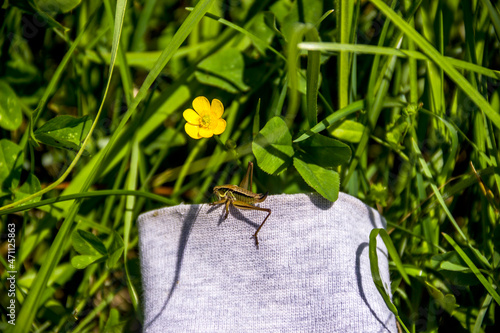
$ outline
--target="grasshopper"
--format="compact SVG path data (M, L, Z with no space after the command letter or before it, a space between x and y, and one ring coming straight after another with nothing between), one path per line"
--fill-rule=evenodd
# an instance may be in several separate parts
M263 202L267 197L268 193L264 194L258 194L251 191L252 187L253 167L253 163L249 162L246 174L239 186L233 185L229 185L215 186L213 190L218 199L217 201L210 204L210 205L225 204L226 213L224 219L227 219L229 212L229 207L231 204L235 207L240 209L266 211L268 214L256 231L252 237L254 236L257 248L259 243L258 240L257 235L260 230L270 215L271 213L271 209L257 207L253 204Z

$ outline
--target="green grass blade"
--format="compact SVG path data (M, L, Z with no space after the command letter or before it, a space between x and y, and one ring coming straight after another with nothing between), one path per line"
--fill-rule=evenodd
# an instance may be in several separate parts
M133 213L136 202L136 196L126 196L126 207L124 217L124 232L123 236L124 246L124 250L123 254L124 260L125 271L127 278L127 285L130 297L136 313L139 313L140 309L139 302L139 297L135 287L131 282L130 274L129 274L127 262L127 257L129 246L130 233L133 223L135 217ZM132 149L130 163L130 168L127 180L127 189L131 191L136 190L138 181L139 155L139 144L135 136L132 145Z
M320 25L330 14L334 12L334 9L331 9L327 11L318 19L318 21L314 24L317 29L319 29Z
M376 95L375 91L379 90L380 83L383 79L385 71L389 64L391 58L387 57L385 63L382 67L379 74L379 68L381 60L381 56L376 54L371 65L370 73L367 90L367 109L372 111ZM390 24L390 20L386 20L383 25L381 33L377 43L378 46L381 47L386 44L386 40ZM396 4L396 0L393 0L391 4L391 8L394 8ZM395 39L399 41L399 36L396 36Z
M498 9L492 4L490 0L481 0L481 3L487 8L492 22L495 29L495 32L497 36L498 40L500 40L500 14ZM497 5L498 7L498 3L497 1Z
M379 300L398 313L395 331L437 331L444 323L473 332L483 332L498 323L495 313L498 303L441 233L449 234L498 294L496 246L500 236L498 227L500 178L499 129L430 56L424 45L407 36L409 30L426 39L449 65L459 72L497 113L500 109L500 70L496 66L500 46L494 20L499 8L495 0L451 0L446 2L381 0L410 26L405 32L371 2L336 0L333 7L321 0L250 0L229 8L220 0L211 2L211 15L197 7L185 12L183 2L147 0L126 3L126 15L121 19L116 1L83 1L72 10L58 13L56 17L72 30L64 35L55 28L46 31L58 41L43 41L44 28L37 43L25 35L26 15L17 3L6 10L2 24L5 67L0 79L15 88L23 123L15 132L4 128L5 139L24 149L24 155L8 161L7 177L0 192L0 200L8 204L27 193L26 171L35 172L46 194L35 199L46 200L0 210L0 221L16 224L18 283L16 319L22 318L24 327L32 332L74 330L84 332L119 330L143 321L138 261L134 254L140 241L134 221L140 213L186 200L190 204L205 204L215 183L241 183L240 171L253 158L251 140L272 117L288 115L293 148L308 165L309 182L303 182L293 167L276 178L256 169L255 189L284 194L303 192L312 179L320 188L323 170L315 170L311 164L335 168L336 189L352 194L378 210L388 221L387 232L380 230L364 254L374 263L388 263L393 282L386 281L387 267L372 267ZM44 145L37 149L29 134L56 114L97 115L97 124L86 150L93 155L83 157L65 173L75 154ZM197 95L220 99L225 105L226 130L219 136L205 140L192 140L185 134L182 113ZM97 233L109 256L79 271L70 262L76 250L69 236L76 228ZM336 147L325 135L347 141L352 153L348 162L346 146L336 159L317 146ZM113 299L128 292L132 305L115 312ZM58 78L50 80L75 42L79 42ZM347 84L339 87L341 52L351 69L343 72ZM196 25L184 40L178 36L186 20ZM231 68L224 58L227 50L238 55L238 65ZM122 37L110 32L117 20L123 20ZM351 22L339 18L349 14L340 5L353 3ZM102 98L107 87L108 67L114 68L107 97ZM106 284L122 276L121 287L109 289ZM29 122L38 103L42 105L36 123ZM305 28L291 40L294 25ZM340 93L347 97L347 104L340 108ZM0 101L0 113L8 109L8 103ZM167 47L173 52L169 60L163 55ZM73 260L76 266L85 264L82 257ZM101 301L99 311L86 312ZM207 17L193 21L193 12ZM305 158L308 153L318 157L312 162ZM193 4L207 5L207 0L195 0ZM126 245L129 257L120 260ZM201 77L220 78L223 84ZM10 264L1 258L0 268ZM8 157L7 147L0 152ZM340 44L341 33L347 40Z
M210 6L205 1L198 4L195 11L189 15L173 37L170 42L157 59L135 98L131 103L128 110L124 115L121 121L110 140L104 149L100 150L84 169L74 178L73 183L82 181L84 182L96 172L96 166L100 168L99 172L101 175L105 174L121 160L124 158L130 136L131 136L130 130L124 130L125 126L132 114L147 95L150 87L154 82L170 59L172 59L190 32L202 18ZM166 117L183 105L188 102L191 96L191 92L185 84L188 76L194 72L194 69L186 74L187 75L180 78L162 94L166 98L157 98L157 100L152 102L151 108L155 112L148 114L148 118L145 122L140 124L140 129L138 130L137 137L140 142L146 138L151 132L163 123ZM214 51L220 47L228 41L226 33L212 50ZM71 183L66 192L73 192L78 191ZM112 159L108 161L106 156L114 149ZM201 9L203 13L200 17ZM134 123L132 127L138 123ZM105 165L102 161L106 161Z
M409 60L410 76L409 74L410 88L410 103L418 104L419 93L418 88L418 73L417 60L414 58L410 58ZM407 46L409 51L416 51L416 46L414 42L408 39L407 42ZM405 5L405 10L411 10L411 2L406 0ZM408 23L413 29L415 25L415 19L413 18L408 21Z
M347 184L352 175L353 175L359 162L364 154L366 154L366 148L371 132L375 126L383 107L383 101L387 98L387 94L396 64L397 57L393 56L388 58L386 63L379 76L382 80L379 87L376 91L373 101L373 104L368 106L368 123L364 130L361 140L357 147L346 177L344 180ZM397 47L400 47L402 41L400 38L397 43ZM372 77L370 77L370 83L372 83ZM376 72L372 71L372 75Z
M287 70L287 74L289 85L289 104L285 118L288 127L290 127L294 120L298 110L299 104L299 97L300 93L298 89L298 75L297 71L301 69L297 63L299 54L297 46L299 42L301 42L304 35L308 28L307 24L296 22L290 29L290 36L287 45L287 62L288 66Z
M74 328L73 332L77 333L82 332L86 332L90 328L86 327L86 326L90 324L93 319L110 304L113 299L115 295L111 293L105 298L107 299L102 300L95 308L90 311L88 315L79 322L77 327Z
M119 60L120 63L124 65L118 67L121 76L121 80L127 104L130 104L131 97L133 89L133 85L131 73L127 64L126 54L126 50L124 48L124 44L120 42L119 44L116 62ZM104 3L110 22L113 22L113 13L111 5L110 0L104 0L103 4Z
M498 287L492 285L484 276L473 262L467 255L453 239L453 238L446 234L447 233L442 233L445 239L452 245L455 250L465 262L481 283L497 303L500 306L500 296L495 289Z
M153 13L157 0L147 0L141 13L137 25L134 30L132 41L130 48L133 51L143 51L145 48L145 34L147 30L148 23Z
M318 89L320 70L320 51L308 51L307 74L306 78L307 88L307 103L306 116L308 120L309 125L311 128L317 124L317 109ZM319 41L319 37L318 32L315 28L311 28L306 34L306 39L314 41Z
M120 124L94 165L94 167L81 190L86 192L97 176L99 170L102 166L100 162L113 145L126 123L139 104L147 94L148 90L161 71L206 12L215 0L207 0L199 3L194 10L183 23L167 47L163 52L144 82L136 97L132 102L127 113L124 116ZM28 295L20 312L18 320L20 324L15 326L15 332L26 332L33 321L35 315L39 306L38 302L42 293L46 286L47 281L60 258L61 249L63 244L70 232L72 224L82 201L77 201L71 207L50 249L45 262L42 266ZM126 5L126 1L118 1L113 42L110 70L111 74L116 58ZM86 140L88 139L92 132L104 102L104 98L100 109L92 128ZM106 96L111 78L110 74L104 96ZM86 143L84 142L80 155Z
M491 106L479 92L475 89L471 85L430 43L391 9L381 0L371 0L390 20L410 38L412 39L433 62L447 73L447 74L477 106L481 109L497 128L500 128L500 114L491 107Z
M255 42L267 48L280 58L289 63L288 73L297 73L298 69L295 62L291 62L268 43L245 29L211 13L206 13L205 16L217 21L245 35ZM319 40L319 36L317 36L317 30L314 25L298 23L294 28L295 31L291 34L294 41L289 41L289 51L288 58L296 57L298 53L297 48L291 46L299 43L305 33L307 39L315 41ZM288 118L290 119L294 118L298 102L298 93L295 87L299 84L296 82L297 77L293 75L288 75L284 83L289 82L291 87L290 92L290 114ZM330 110L332 109L322 94L318 90L317 94L323 101L326 107ZM268 113L268 119L280 114L282 108L278 107L273 113ZM287 85L283 85L284 92L286 93ZM191 11L193 8L187 7L186 9ZM320 58L319 54L312 57ZM283 98L282 101L284 101L284 95L282 94ZM328 11L326 15L332 11ZM313 67L317 65L311 64Z
M237 159L252 153L252 143L247 143L236 148L234 152L224 151L220 158L223 163ZM170 169L167 170L155 178L152 184L153 187L158 186L166 182L173 181L177 179L183 167L181 166ZM210 162L211 156L205 157L193 162L191 166L187 172L187 175L193 174L201 171L206 169L207 164Z
M379 55L396 56L402 58L406 58L420 60L430 60L428 56L423 53L417 51L370 45L354 44L347 44L324 42L303 42L298 44L298 48L306 50L317 50L334 52L345 51L360 54L372 54ZM450 62L453 66L459 69L466 70L500 80L500 71L491 69L458 59L445 56L446 61Z
M373 281L376 287L383 299L385 303L388 308L395 316L398 321L405 330L405 331L410 333L399 316L397 308L391 300L391 297L384 286L382 279L381 279L378 262L377 247L377 242L376 238L382 230L385 231L384 229L374 229L370 232L369 241L369 251L370 267ZM407 275L405 279L408 279ZM394 260L394 257L391 258ZM404 268L401 269L404 271ZM399 256L396 257L399 258Z
M447 159L443 167L442 167L440 175L438 175L437 179L437 183L440 184L444 182L445 180L453 171L454 166L459 144L458 141L458 135L457 131L454 126L452 126L449 122L433 113L425 109L421 109L420 111L435 117L445 125L449 132L451 137L451 145L449 154Z
M480 333L482 324L483 324L484 318L490 305L493 298L490 294L487 294L482 303L476 319L472 333Z
M35 126L50 96L53 92L61 77L61 76L76 48L79 44L88 29L91 25L96 15L95 11L90 17L88 21L85 26L81 32L73 42L61 61L56 70L53 74L50 81L42 96L39 101L37 106L33 113L34 119L31 126Z
M195 158L203 147L206 145L206 140L201 140L197 141L194 148L190 151L188 156L181 168L181 172L176 180L173 190L173 194L176 195L180 195L179 191L190 167Z
M379 230L379 234L384 242L387 248L388 252L396 267L402 276L405 281L408 285L411 285L411 282L404 268L403 264L397 251L389 235L385 229L377 229Z
M282 59L286 61L286 58L278 51L266 42L259 37L253 34L247 30L235 24L216 15L210 13L206 13L205 16L214 20L235 30L243 34L248 37L253 41L267 48L276 55ZM184 8L190 12L194 9L190 7Z
M117 6L117 16L119 23L115 22L112 50L112 54L108 74L108 79L98 112L87 135L81 145L81 147L74 159L61 177L45 188L40 191L6 206L0 207L0 211L16 206L40 196L50 191L63 182L72 171L76 165L85 150L85 148L90 139L95 128L96 127L103 108L104 104L109 88L114 67L116 60L119 40L119 36L115 36L122 33L121 31L126 4L126 0L124 1L118 1ZM119 13L122 16L118 16Z
M144 52L129 52L125 53L127 65L131 67L138 67L150 71L161 54L161 51L146 51ZM185 58L192 54L198 52L207 52L214 41L204 41L206 42L201 42L195 45L181 46L171 59ZM85 57L91 61L97 63L105 63L109 64L110 58L110 53L98 53L92 50L86 50ZM117 58L116 66L122 66L121 60Z
M40 305L39 302L43 293L47 286L47 282L60 259L62 255L62 248L71 230L72 223L78 211L81 201L81 199L73 204L72 209L63 223L54 241L51 246L46 258L32 285L19 313L17 320L17 324L12 331L17 332L28 332L34 320ZM126 0L118 0L117 2L113 40L112 49L112 55L108 74L108 78L101 104L95 119L89 132L83 143L81 148L73 161L61 178L63 179L67 176L82 154L96 126L105 101L110 84L122 29L126 6ZM87 190L89 186L83 189L83 191Z
M468 242L468 240L458 224L449 210L438 188L435 184L431 182L430 185L438 201L448 217L452 223L456 230L464 240ZM411 140L414 152L417 156L420 165L423 173L425 177L432 181L432 174L427 164L427 163L423 157L421 152L415 139L416 135L414 133L414 137Z
M339 0L340 9L337 12L337 18L339 19L340 25L338 31L340 43L347 44L351 43L352 32L350 31L356 27L355 21L353 24L353 10L355 6L353 0ZM338 74L339 72L338 81L339 96L338 107L341 109L348 105L349 101L349 79L351 75L351 58L349 53L341 51L340 53L338 65Z
M344 181L347 185L353 174L356 178L355 171L360 160L365 153L368 142L370 137L370 133L374 125L377 121L382 110L381 105L383 98L385 98L389 86L389 82L392 77L393 69L395 62L395 57L387 57L387 58L379 73L379 66L381 59L380 55L375 55L371 68L368 84L366 100L366 108L368 113L365 117L364 126L365 124L364 132L356 149L351 163ZM389 27L391 21L385 20L377 46L383 46L385 42ZM357 186L354 181L349 187L349 192L356 192ZM396 36L395 40L396 42L395 47L399 48L401 43L400 36ZM392 0L392 9L396 4L396 0Z
M326 129L330 126L336 122L349 115L355 112L363 110L366 106L366 100L360 100L350 104L346 107L331 114L324 119L312 128L301 135L296 139L292 142L299 142L307 139L313 135L322 131ZM383 103L384 107L401 107L405 105L404 103L397 101L388 100Z
M299 142L305 140L311 136L324 130L331 125L337 121L355 112L362 110L365 106L365 100L361 100L352 103L344 108L339 110L328 116L308 131L297 138L292 142Z
M441 30L442 26L442 15L440 2L436 1L428 1L426 6L422 6L420 11L422 16L422 21L423 37L439 47L439 54L442 55L442 32L440 35L436 30ZM442 70L434 63L431 61L427 63L427 68L428 82L430 94L430 101L432 105L431 109L439 115L444 114L443 105L443 79ZM435 25L439 26L435 29Z
M20 207L16 207L8 209L4 211L0 212L0 216L44 206L53 204L59 202L68 201L78 199L83 199L95 197L102 196L106 197L114 195L130 195L147 198L153 200L160 202L167 205L174 205L178 203L173 200L151 193L144 191L115 190L97 190L99 191L84 192L73 194L55 197L24 205Z
M295 118L299 106L298 75L301 67L297 65L299 54L299 50L297 46L304 37L308 40L319 41L319 35L315 27L311 24L296 23L292 28L291 36L287 45L288 53L288 77L290 84L289 105L285 119L289 127ZM320 53L317 51L310 51L308 54L308 65L306 78L307 88L307 105L306 114L310 127L314 126L317 122L317 103L320 61Z

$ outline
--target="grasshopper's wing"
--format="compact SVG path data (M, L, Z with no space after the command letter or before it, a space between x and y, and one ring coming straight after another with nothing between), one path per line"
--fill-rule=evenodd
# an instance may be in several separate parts
M253 163L249 161L247 171L245 176L242 180L239 186L240 187L247 190L252 191L252 187L253 167Z

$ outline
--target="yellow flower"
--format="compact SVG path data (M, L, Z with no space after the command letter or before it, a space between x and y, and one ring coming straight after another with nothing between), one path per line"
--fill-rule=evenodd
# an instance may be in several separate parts
M223 133L226 127L226 121L221 118L224 111L224 107L221 101L217 99L213 99L211 105L208 99L204 96L200 96L195 98L192 105L194 109L186 109L183 113L183 117L187 122L185 125L185 130L188 135L194 139L209 138L214 135L218 135Z

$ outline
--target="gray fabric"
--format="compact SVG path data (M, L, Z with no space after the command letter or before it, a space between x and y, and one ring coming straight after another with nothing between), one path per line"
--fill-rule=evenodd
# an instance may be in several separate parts
M368 254L369 232L374 228L385 227L385 222L377 212L352 196L340 193L338 200L333 204L316 194L277 195L269 197L259 206L272 209L271 215L259 233L259 249L251 237L267 213L260 211L243 211L231 207L228 219L224 221L224 206L194 205L182 205L160 209L143 214L138 219L140 238L140 254L143 284L144 332L397 332L395 318L387 308L376 288L371 277ZM382 278L386 287L390 286L386 247L378 238L379 263Z

